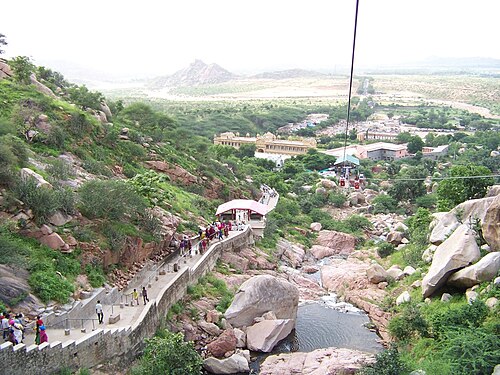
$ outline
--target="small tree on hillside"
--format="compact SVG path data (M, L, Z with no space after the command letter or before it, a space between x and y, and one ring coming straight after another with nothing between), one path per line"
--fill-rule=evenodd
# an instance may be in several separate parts
M158 374L173 375L177 374L192 375L196 375L200 374L203 361L201 357L196 351L192 342L185 342L181 333L172 333L166 330L161 330L158 335L150 339L146 339L146 346L143 357L139 361L139 365L132 370L132 375L149 375Z
M415 154L420 151L422 151L424 144L423 140L418 136L414 136L409 140L408 145L408 152L412 153L410 154Z
M475 176L484 176L491 175L491 171L487 168L483 166L467 165L458 165L451 168L449 175L451 177L458 177L456 178L444 180L440 182L437 190L438 200L438 209L442 211L446 211L467 200L481 198L485 195L488 187L494 184L494 180L492 177L474 178L467 179L459 177Z
M14 73L14 78L18 83L25 84L30 84L30 77L35 69L35 65L31 63L30 57L25 56L17 56L10 61L9 64L12 69Z
M5 39L6 38L4 34L0 33L0 47L5 46L8 44ZM1 49L0 50L0 54L3 54L5 51Z

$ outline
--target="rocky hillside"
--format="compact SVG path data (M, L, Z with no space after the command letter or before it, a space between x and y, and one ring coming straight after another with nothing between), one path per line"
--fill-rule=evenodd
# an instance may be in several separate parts
M216 64L207 64L202 61L197 59L186 68L180 70L169 76L156 78L151 82L150 87L158 89L166 87L191 86L196 86L210 84L216 84L226 82L236 78L236 76L220 66Z
M14 309L31 316L44 305L56 310L80 298L82 294L106 282L122 288L144 265L146 261L162 259L174 249L169 246L173 238L197 233L199 226L211 221L217 205L230 198L258 197L258 187L246 181L244 176L216 160L217 156L209 152L210 140L192 134L187 137L172 117L155 111L146 105L138 103L124 107L121 102L108 102L101 94L67 82L60 74L49 69L29 65L10 67L8 62L2 60L0 82L0 251L2 255L0 271L0 309Z

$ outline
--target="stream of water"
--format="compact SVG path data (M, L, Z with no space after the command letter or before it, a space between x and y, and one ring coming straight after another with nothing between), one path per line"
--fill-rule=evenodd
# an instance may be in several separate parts
M309 352L320 348L335 347L353 349L371 353L376 353L383 349L376 333L365 327L369 320L367 314L350 304L337 301L335 294L322 297L320 301L306 301L299 305L296 326L295 330L275 347L272 353L258 354L250 364L251 369L253 374L258 374L260 365L268 355L291 352Z

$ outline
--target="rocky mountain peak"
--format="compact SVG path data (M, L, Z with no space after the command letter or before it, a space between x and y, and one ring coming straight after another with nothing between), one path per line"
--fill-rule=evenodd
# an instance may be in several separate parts
M197 86L207 84L215 84L225 82L237 78L234 74L223 68L219 65L214 63L208 64L199 59L197 59L187 67L176 72L169 76L157 78L153 81L152 86L156 88L183 86Z

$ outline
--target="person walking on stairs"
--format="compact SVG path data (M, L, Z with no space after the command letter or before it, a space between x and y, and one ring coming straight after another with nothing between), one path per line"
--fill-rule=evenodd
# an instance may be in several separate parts
M144 304L145 306L148 301L149 303L149 301L146 288L144 286L142 289L142 293Z
M95 308L96 308L97 317L98 317L99 324L103 324L103 308L101 302L100 304L100 300L98 300Z

